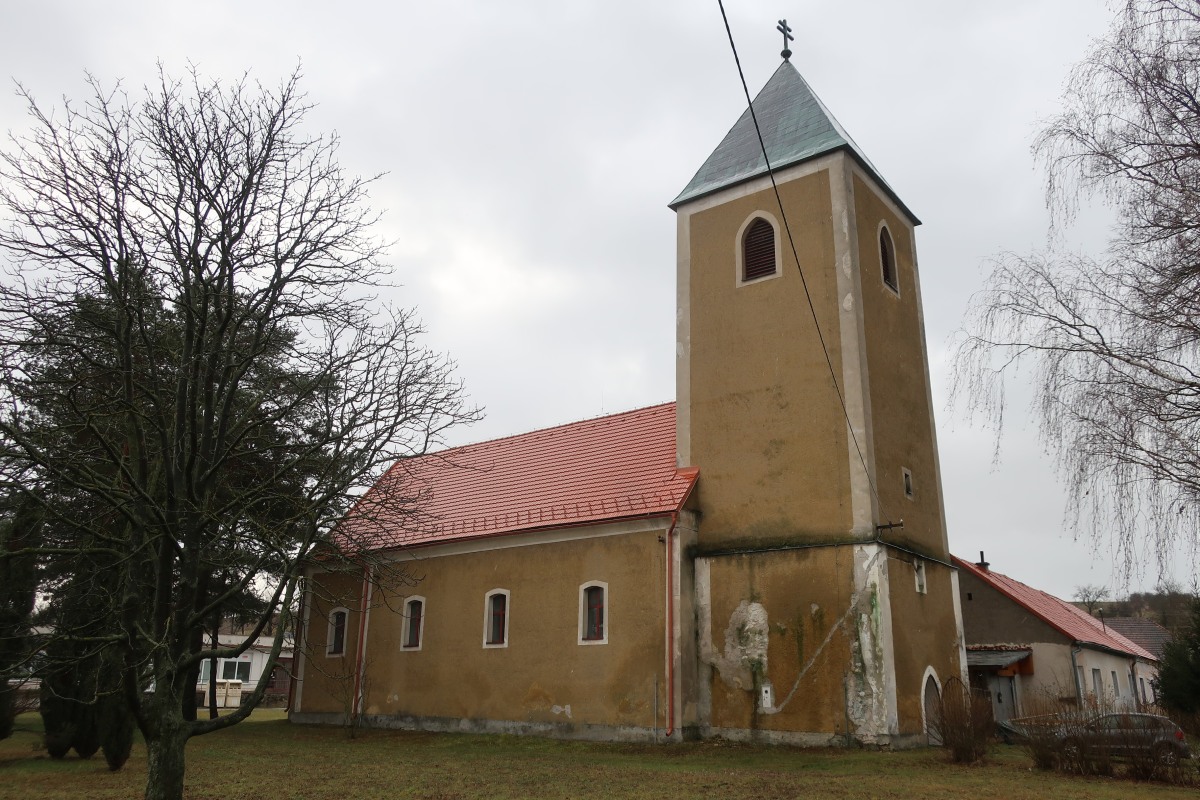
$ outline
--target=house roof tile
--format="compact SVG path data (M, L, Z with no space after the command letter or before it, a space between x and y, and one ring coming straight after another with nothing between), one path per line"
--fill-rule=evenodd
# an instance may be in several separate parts
M1029 586L1008 576L953 556L953 563L1018 604L1064 635L1080 643L1127 654L1154 661L1156 657L1150 652L1071 604L1047 593Z
M1152 653L1157 659L1161 659L1164 645L1171 639L1171 632L1161 625L1153 620L1139 617L1105 617L1105 623L1108 627Z
M339 526L336 537L342 548L374 550L419 546L538 530L667 515L680 509L695 483L697 470L676 468L675 403L669 403L450 449L396 462L356 505Z

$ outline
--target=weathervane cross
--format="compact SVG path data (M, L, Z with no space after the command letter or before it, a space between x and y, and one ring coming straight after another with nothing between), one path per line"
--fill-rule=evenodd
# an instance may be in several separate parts
M782 58L786 60L791 58L792 52L787 43L795 39L791 34L792 29L788 25L786 19L778 20L777 29L784 36L784 48L781 52Z

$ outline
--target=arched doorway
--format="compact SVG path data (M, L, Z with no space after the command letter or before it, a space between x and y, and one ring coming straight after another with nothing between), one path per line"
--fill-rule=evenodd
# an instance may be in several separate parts
M942 742L939 723L941 712L941 696L940 689L934 675L930 671L927 675L923 689L923 705L925 729L929 745L941 746Z

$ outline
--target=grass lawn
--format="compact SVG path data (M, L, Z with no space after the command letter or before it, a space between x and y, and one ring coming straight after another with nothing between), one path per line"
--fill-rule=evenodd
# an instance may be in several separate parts
M490 798L720 798L724 800L767 800L771 798L1003 798L1007 800L1051 800L1055 798L1114 800L1196 798L1196 789L1101 778L1075 778L1033 770L1029 758L1017 747L997 747L987 766L950 766L939 749L881 752L773 748L710 742L668 746L605 744L554 741L522 737L365 731L352 741L341 730L290 725L279 710L259 710L250 720L229 730L191 740L188 746L187 796L196 800L239 798L282 800L286 798L420 798L431 800ZM139 742L124 770L110 774L100 754L86 762L73 757L54 762L40 748L40 716L26 714L18 719L18 733L0 744L0 798L92 800L139 797L143 793L146 763L144 746Z

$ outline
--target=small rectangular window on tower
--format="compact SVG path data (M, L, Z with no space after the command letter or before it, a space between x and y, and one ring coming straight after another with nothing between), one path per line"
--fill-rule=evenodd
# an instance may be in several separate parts
M915 582L916 592L920 594L927 594L926 569L925 563L919 559L914 562Z
M914 485L911 471L907 468L902 468L903 484L905 496L909 499L914 499Z

